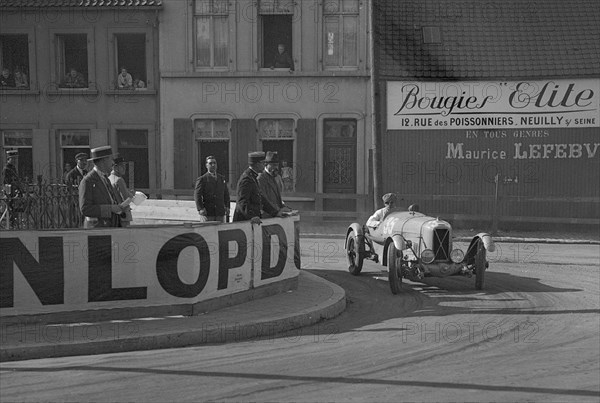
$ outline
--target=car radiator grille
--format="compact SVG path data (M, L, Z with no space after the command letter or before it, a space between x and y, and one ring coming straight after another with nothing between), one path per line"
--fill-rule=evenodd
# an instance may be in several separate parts
M433 246L433 250L435 254L435 260L449 260L450 250L449 252L450 237L449 230L445 229L434 229Z

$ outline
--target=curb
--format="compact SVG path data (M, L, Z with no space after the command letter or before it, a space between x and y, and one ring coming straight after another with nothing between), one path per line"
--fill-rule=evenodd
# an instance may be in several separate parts
M587 239L570 239L548 238L527 237L507 236L491 237L495 243L536 243L559 244L579 244L600 245L600 241ZM318 238L345 239L345 235L341 234L309 233L301 233L300 238ZM463 236L454 238L453 241L460 242L470 242L473 238Z
M252 321L238 321L215 327L205 325L202 315L183 319L190 325L190 329L160 332L137 337L63 344L48 344L7 347L0 350L0 362L82 355L114 353L132 351L185 347L197 345L255 340L266 337L276 338L279 333L314 324L326 319L330 319L342 313L346 307L345 291L337 285L308 272L301 271L300 275L327 286L331 289L332 295L327 299L321 302L315 307L264 320Z

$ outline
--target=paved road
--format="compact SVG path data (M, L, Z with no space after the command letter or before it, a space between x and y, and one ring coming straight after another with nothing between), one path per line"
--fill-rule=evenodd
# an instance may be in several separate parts
M42 400L105 401L446 401L597 401L599 397L600 350L600 248L596 245L500 244L499 252L490 256L491 266L486 276L487 288L484 292L474 291L474 278L429 279L422 283L405 282L403 295L392 296L381 268L371 262L366 263L363 275L355 278L346 272L341 240L307 239L302 243L303 263L308 270L344 287L348 297L348 309L336 319L274 337L239 343L164 350L3 363L0 367L0 401L38 401Z

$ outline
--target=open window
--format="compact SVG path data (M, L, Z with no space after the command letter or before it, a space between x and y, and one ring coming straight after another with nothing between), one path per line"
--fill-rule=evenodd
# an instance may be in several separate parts
M146 37L145 33L133 33L129 34L115 34L116 56L116 63L115 70L117 78L115 88L136 89L143 89L147 88L147 71L146 48ZM125 71L125 77L131 77L131 84L125 79L120 81L128 85L119 85L119 79L118 74L121 74L123 68Z
M295 160L294 156L295 130L295 121L292 119L260 119L258 123L258 129L263 151L274 151L278 153L280 175L282 179L284 192L293 192L295 189Z
M20 179L23 183L34 183L33 172L32 134L31 130L2 130L2 158L5 159L1 162L3 167L6 162L6 151L11 150L18 150L18 161L17 172Z
M261 41L260 45L262 62L261 67L266 68L294 70L293 53L292 55L293 43L292 26L294 10L294 5L292 1L280 0L271 0L269 1L260 1L259 14L261 32L260 37Z
M194 129L196 145L198 171L196 173L197 177L202 175L207 172L205 162L207 156L214 156L217 161L217 172L224 176L226 181L230 183L230 178L229 151L231 135L231 123L229 119L198 119L194 121Z
M57 58L57 75L56 79L60 88L88 88L89 71L88 60L87 34L56 34Z
M29 89L30 82L29 65L29 46L27 34L10 34L6 35L0 35L0 58L2 70L0 73L0 88L5 89Z

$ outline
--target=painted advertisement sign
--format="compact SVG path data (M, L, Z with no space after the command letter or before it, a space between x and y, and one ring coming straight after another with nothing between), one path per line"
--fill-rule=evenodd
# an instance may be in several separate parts
M510 129L553 128L579 128L600 127L600 79L574 80L561 79L555 80L492 82L387 82L387 130Z
M266 219L261 226L253 226L248 222L217 225L188 227L174 226L137 228L52 231L13 231L2 234L0 241L0 316L112 308L156 306L178 304L190 304L247 290L266 284L298 276L300 267L299 246L297 235L297 217Z

